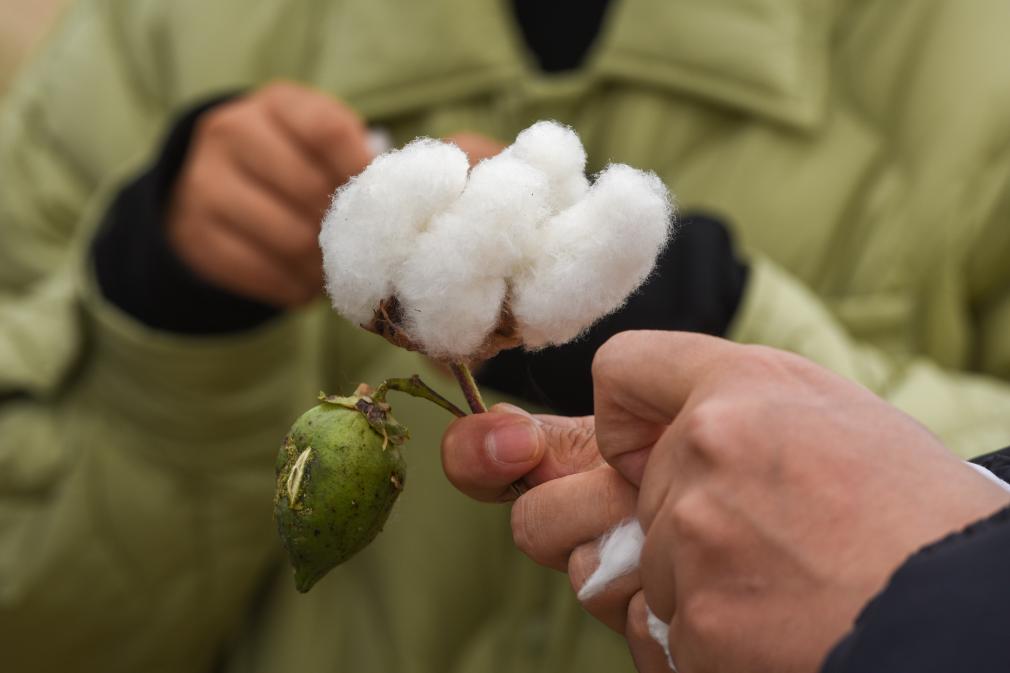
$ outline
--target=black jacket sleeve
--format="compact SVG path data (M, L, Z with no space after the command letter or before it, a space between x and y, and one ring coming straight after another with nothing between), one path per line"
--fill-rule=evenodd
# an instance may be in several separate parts
M233 98L229 96L209 101L191 110L177 121L169 133L154 164L120 191L108 210L93 245L92 254L98 286L108 300L143 323L156 329L189 334L208 334L240 331L254 327L276 315L279 311L271 306L235 295L206 282L194 274L177 256L169 244L164 227L166 214L174 184L185 160L196 122L207 110Z
M1010 507L919 551L898 569L885 589L864 608L853 629L830 653L821 673L950 673L954 672L1001 673L1010 670L1007 636L1010 616ZM1005 481L1010 480L1010 452L1010 448L975 460Z

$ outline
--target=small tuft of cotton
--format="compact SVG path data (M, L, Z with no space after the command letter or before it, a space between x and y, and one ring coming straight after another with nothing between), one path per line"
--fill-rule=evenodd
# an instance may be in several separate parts
M388 130L383 127L372 127L368 129L366 137L366 142L368 149L373 156L378 156L389 151L393 146L392 137Z
M462 194L444 211L433 218L428 229L417 237L412 254L403 264L395 281L395 290L403 306L405 327L412 338L424 345L425 351L434 357L466 359L478 349L498 323L507 288L507 280L524 261L535 231L550 214L548 203L551 191L547 175L510 154L500 154L478 164L473 170Z
M600 539L599 564L596 569L586 581L578 592L579 601L586 601L597 594L613 581L629 573L637 568L645 538L644 533L637 519L631 518L616 526Z
M1000 487L1005 491L1010 491L1010 484L999 477L991 471L981 465L969 462L966 462L965 464L993 483L994 483Z
M673 660L669 643L669 625L656 616L648 606L646 606L647 614L647 627L650 634L654 641L661 646L666 656L668 666L673 673L678 673L678 670Z
M551 219L544 226L540 239L541 253L526 272L514 280L512 310L519 323L525 345L532 348L564 343L576 337L598 319L620 307L631 293L646 279L669 235L672 218L672 205L668 192L658 176L615 163L601 174L583 199Z
M465 154L456 145L429 139L418 139L401 149L379 156L362 172L337 191L323 221L319 239L322 251L327 290L335 310L358 324L368 323L381 300L393 295L392 279L398 268L412 253L416 236L427 227L429 220L456 200L464 189L469 165Z
M584 197L590 186L585 175L586 154L578 135L569 127L554 121L539 121L520 133L507 151L545 173L551 184L550 207L555 214L572 205Z

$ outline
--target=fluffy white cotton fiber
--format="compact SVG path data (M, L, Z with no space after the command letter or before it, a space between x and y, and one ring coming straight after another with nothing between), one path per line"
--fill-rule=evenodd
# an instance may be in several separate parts
M418 139L399 150L378 156L364 171L338 190L323 221L320 237L328 293L336 310L349 319L360 324L370 320L380 301L393 294L393 279L402 264L415 250L415 239L435 214L442 212L458 198L465 187L469 165L465 154L454 145L427 139Z
M632 518L623 522L611 530L600 540L599 565L579 590L578 597L580 601L585 601L596 595L614 580L634 570L638 567L645 536L637 519Z
M668 666L673 673L679 672L673 659L669 643L669 630L670 626L654 614L650 608L646 605L647 615L647 627L651 637L658 644L659 644L665 653Z
M506 151L544 173L550 182L550 206L555 214L579 201L590 188L585 173L586 153L576 133L570 128L552 121L540 121L521 132L513 144Z
M618 164L609 167L600 175L586 197L547 222L540 242L541 254L535 259L529 272L516 279L512 309L522 328L524 341L530 348L568 342L600 317L617 309L651 272L656 257L669 235L671 212L667 191L658 177Z
M547 202L551 192L545 174L519 159L503 154L483 161L474 168L461 196L443 212L434 217L428 230L417 237L414 250L395 282L397 293L404 306L407 330L432 356L459 359L475 351L497 324L506 289L506 281L530 251L526 247L537 227L549 214Z
M644 533L637 519L631 518L617 525L600 539L598 566L582 586L578 593L579 600L584 602L601 592L613 581L631 572L639 567L641 554L645 539ZM669 625L660 620L647 605L647 625L650 635L664 650L670 670L676 673L677 669L671 655L668 637Z
M452 144L419 138L401 150L381 155L363 172L336 193L320 234L328 291L337 311L361 325L370 323L381 300L397 297L402 311L401 329L425 352L439 358L465 361L478 352L498 325L507 299L524 344L532 348L567 342L624 301L648 275L669 234L672 213L668 191L656 176L616 163L603 172L590 188L584 173L587 155L574 131L555 122L538 122L518 135L515 143L497 156L481 162L468 173L465 155Z

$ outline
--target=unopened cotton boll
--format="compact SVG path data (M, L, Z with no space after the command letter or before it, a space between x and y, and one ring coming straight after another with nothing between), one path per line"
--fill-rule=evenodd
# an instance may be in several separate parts
M576 337L598 319L620 307L631 293L647 278L668 238L672 219L672 205L666 188L657 176L620 164L613 164L600 175L585 198L546 222L540 237L541 252L528 271L514 279L512 311L519 323L525 345L534 348L564 343Z
M498 322L506 290L506 281L530 253L528 246L534 232L549 215L548 199L551 192L547 175L509 154L502 154L479 163L473 170L462 194L443 212L433 218L427 231L417 237L413 252L400 268L395 279L395 291L402 304L407 332L433 356L464 360L477 350Z
M572 205L585 196L589 188L589 184L585 174L586 154L582 144L577 135L571 128L552 121L540 121L521 132L507 151L545 173L550 181L551 192L550 207L556 213Z
M416 235L425 228L434 215L443 211L458 198L465 187L469 165L466 155L456 145L429 139L419 139L398 150L379 156L360 174L352 179L335 194L331 207L324 217L320 237L327 290L335 310L358 324L365 324L371 319L380 302L393 294L393 276L399 266L412 254Z

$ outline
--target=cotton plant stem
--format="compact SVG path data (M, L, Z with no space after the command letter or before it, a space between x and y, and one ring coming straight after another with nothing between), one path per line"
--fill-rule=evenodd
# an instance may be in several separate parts
M471 371L465 363L450 363L450 367L460 386L471 410L474 414L485 413L487 410ZM508 486L513 498L517 499L530 489L524 479L520 478Z
M449 366L459 385L463 393L469 407L474 414L487 412L487 408L484 403L479 390L471 372L468 366L461 362L451 362Z
M371 397L379 402L385 402L386 393L391 390L408 394L415 397L425 399L434 403L457 417L464 417L467 413L442 396L421 380L419 376L414 375L408 379L404 378L388 379L381 384Z
M384 403L387 391L394 390L431 401L458 417L467 416L465 412L444 398L424 383L416 374L415 375L408 379L389 379L383 382L372 396L376 401ZM463 363L450 363L450 368L457 381L473 414L485 413L487 409L469 367ZM510 493L516 499L523 495L530 488L521 477L509 486Z

